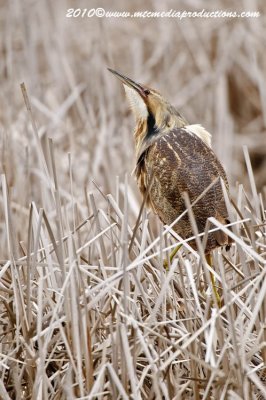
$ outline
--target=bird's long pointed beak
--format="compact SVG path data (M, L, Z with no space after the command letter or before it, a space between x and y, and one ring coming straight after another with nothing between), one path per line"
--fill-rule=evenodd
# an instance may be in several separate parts
M139 93L141 97L146 98L147 96L145 92L145 88L141 85L140 84L135 82L129 78L118 72L110 68L106 68L117 77L118 77L121 82L129 87L134 89Z

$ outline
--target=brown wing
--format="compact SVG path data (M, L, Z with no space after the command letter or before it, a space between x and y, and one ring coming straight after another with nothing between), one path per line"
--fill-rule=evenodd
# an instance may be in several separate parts
M171 224L185 209L182 193L187 192L192 203L199 197L206 188L220 176L228 187L227 177L224 170L214 153L203 141L194 134L189 132L184 128L177 128L155 140L141 155L136 170L136 174L138 178L140 189L144 195L149 181L153 175L153 181L149 195L149 202L154 210L165 224ZM227 217L227 213L220 181L219 179L198 202L194 205L193 210L200 233L204 230L207 218L213 216L224 224ZM193 235L188 219L187 215L176 225L175 230L183 237L188 237ZM222 232L214 235L218 245L226 243L227 238Z

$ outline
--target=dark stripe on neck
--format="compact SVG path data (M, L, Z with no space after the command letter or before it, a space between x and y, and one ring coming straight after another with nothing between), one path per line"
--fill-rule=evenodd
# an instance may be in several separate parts
M147 121L147 129L146 138L149 138L154 135L158 132L156 125L155 119L152 113L149 110Z

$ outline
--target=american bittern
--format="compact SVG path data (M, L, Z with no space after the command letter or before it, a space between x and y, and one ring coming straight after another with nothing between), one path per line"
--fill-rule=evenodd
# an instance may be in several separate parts
M211 148L211 135L200 125L190 125L171 104L166 101L158 91L133 81L127 77L113 70L108 69L122 81L130 104L136 118L136 127L134 132L136 155L136 162L135 173L139 188L143 196L146 194L147 203L159 217L164 224L170 225L186 208L182 193L187 191L191 203L195 203L193 211L199 233L203 232L208 218L214 217L223 224L227 223L227 210L220 180L220 176L228 189L228 182L225 171ZM223 231L219 230L208 234L205 252L209 263L211 251L218 247L230 244L230 239ZM184 239L194 236L187 212L172 228ZM200 195L210 186L211 187L200 199ZM196 244L193 240L190 245L196 249ZM148 187L150 193L146 193ZM150 188L149 183L152 178Z

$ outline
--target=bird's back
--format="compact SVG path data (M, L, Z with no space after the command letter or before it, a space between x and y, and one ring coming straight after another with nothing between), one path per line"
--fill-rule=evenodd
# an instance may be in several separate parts
M176 128L169 132L154 138L149 144L143 147L143 151L140 153L136 169L136 174L141 192L144 196L152 178L152 182L148 198L148 203L158 215L164 224L170 225L186 208L182 195L183 192L187 192L192 203L210 186L212 187L192 206L199 232L204 232L206 222L209 217L214 217L222 223L227 223L227 212L220 180L221 177L228 187L227 177L224 170L219 161L209 146L202 140L186 128ZM221 231L209 235L206 248L206 252L228 243L228 237ZM194 235L189 222L188 213L174 226L174 230L183 238L188 238Z

